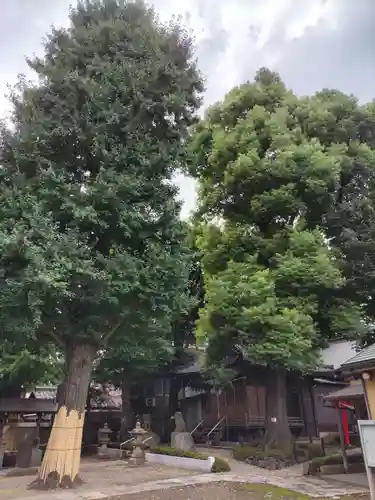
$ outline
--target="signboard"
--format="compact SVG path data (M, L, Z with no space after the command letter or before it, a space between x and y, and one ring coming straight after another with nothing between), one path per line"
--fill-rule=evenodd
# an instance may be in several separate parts
M360 435L362 449L365 466L369 485L371 500L375 500L375 480L374 476L375 468L375 420L358 420L359 433Z
M363 454L365 462L369 467L375 467L375 421L365 420L367 421L358 421L359 426L360 430L361 439Z

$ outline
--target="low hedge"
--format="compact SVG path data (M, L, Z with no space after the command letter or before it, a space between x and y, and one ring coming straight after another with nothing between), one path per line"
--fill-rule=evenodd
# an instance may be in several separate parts
M170 447L160 447L151 449L150 450L151 453L170 456L174 456L184 458L190 458L200 460L207 460L208 456L205 455L194 451L189 451L181 450Z
M267 467L267 460L269 460L270 464L279 463L278 467L289 466L296 462L298 463L307 461L323 455L323 451L320 443L314 442L316 443L297 443L294 448L291 447L286 449L270 448L266 450L259 444L255 446L235 446L232 450L233 456L236 460L246 462L263 467Z
M228 462L222 458L218 457L215 457L215 461L212 468L211 472L213 473L217 473L230 472L231 470L230 466Z
M198 452L194 451L189 451L181 450L169 447L159 447L157 448L150 449L150 452L156 454L186 458L201 460L207 460L209 455L202 454ZM215 456L215 461L212 468L211 472L215 473L228 472L231 470L229 464L223 459Z

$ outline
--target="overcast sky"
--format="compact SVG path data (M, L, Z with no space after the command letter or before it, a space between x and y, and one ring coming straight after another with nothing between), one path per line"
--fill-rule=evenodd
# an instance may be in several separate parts
M234 85L252 78L259 67L264 66L279 71L286 84L298 94L310 94L324 87L337 88L348 93L353 93L363 102L375 98L375 0L154 0L154 4L163 19L167 19L173 14L182 14L195 33L197 41L197 54L200 66L207 78L206 105L218 100ZM18 73L27 73L24 56L40 52L40 41L51 25L66 25L70 0L1 0L0 24L0 114L6 113L7 105L4 95L7 83L14 84ZM184 215L194 207L195 195L194 183L188 179L179 179L180 191L185 203Z

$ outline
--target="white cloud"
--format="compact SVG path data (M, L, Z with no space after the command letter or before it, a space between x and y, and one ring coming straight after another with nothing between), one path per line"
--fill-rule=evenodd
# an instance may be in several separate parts
M306 1L286 0L187 0L154 0L155 7L162 20L169 20L173 14L180 15L188 26L193 29L196 37L199 64L207 79L206 83L205 106L221 98L233 86L253 77L256 70L261 66L267 66L280 72L283 79L299 94L311 93L323 87L337 87L344 91L355 93L363 100L374 97L375 65L375 6L373 0L310 0ZM2 51L0 62L0 113L6 111L7 105L3 95L6 83L15 83L18 73L28 71L23 55L41 51L40 40L51 24L66 25L70 0L13 0L2 5L2 16L0 20L0 44ZM195 201L194 181L177 176L181 197L185 200L184 216L194 207Z

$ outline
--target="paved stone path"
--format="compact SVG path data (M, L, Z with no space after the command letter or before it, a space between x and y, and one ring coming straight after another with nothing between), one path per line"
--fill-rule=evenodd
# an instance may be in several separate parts
M32 498L48 500L53 497L56 500L60 498L59 495L66 494L66 498L70 498L73 493L77 499L84 493L90 494L93 491L106 491L110 489L119 487L125 490L131 486L138 485L152 481L157 481L169 479L176 477L192 476L194 472L169 467L152 465L147 465L143 467L133 468L128 467L123 461L89 461L83 460L80 469L80 475L85 484L79 489L69 492L61 490L58 492L40 492L33 490L27 490L28 486L35 477L35 472L31 471L33 475L17 477L7 477L4 469L0 474L0 500L12 500L19 499L28 500ZM197 472L197 475L202 473Z
M122 497L130 494L175 488L180 488L184 486L194 486L222 482L251 483L259 483L270 484L303 493L311 497L322 498L330 498L367 493L367 490L359 488L346 487L340 484L331 484L325 481L319 479L307 478L300 478L300 480L291 480L291 478L283 478L275 475L271 477L260 476L252 477L249 475L245 477L229 473L223 474L208 474L197 476L176 478L150 482L131 486L127 485L102 488L98 491L88 490L83 488L76 491L42 492L35 496L29 497L26 500L40 500L44 498L51 500L102 500ZM22 500L24 496L13 498L13 500Z
M42 492L23 492L19 490L19 495L3 496L0 485L0 498L7 500L40 500L102 500L122 497L131 494L152 491L225 482L230 483L262 483L289 489L305 494L311 497L329 498L368 493L366 489L345 484L338 481L323 480L319 478L302 476L300 472L294 468L277 471L270 471L234 461L222 449L218 454L216 449L214 454L222 456L229 460L233 472L221 474L208 474L198 475L188 471L166 468L157 468L149 466L132 469L126 468L123 462L101 464L100 471L95 467L95 473L92 466L83 471L83 477L94 474L102 477L99 483L89 481L86 485L74 491ZM116 469L121 472L120 477L113 475ZM28 484L31 478L22 478ZM91 489L87 488L90 483ZM91 469L91 473L87 472Z

